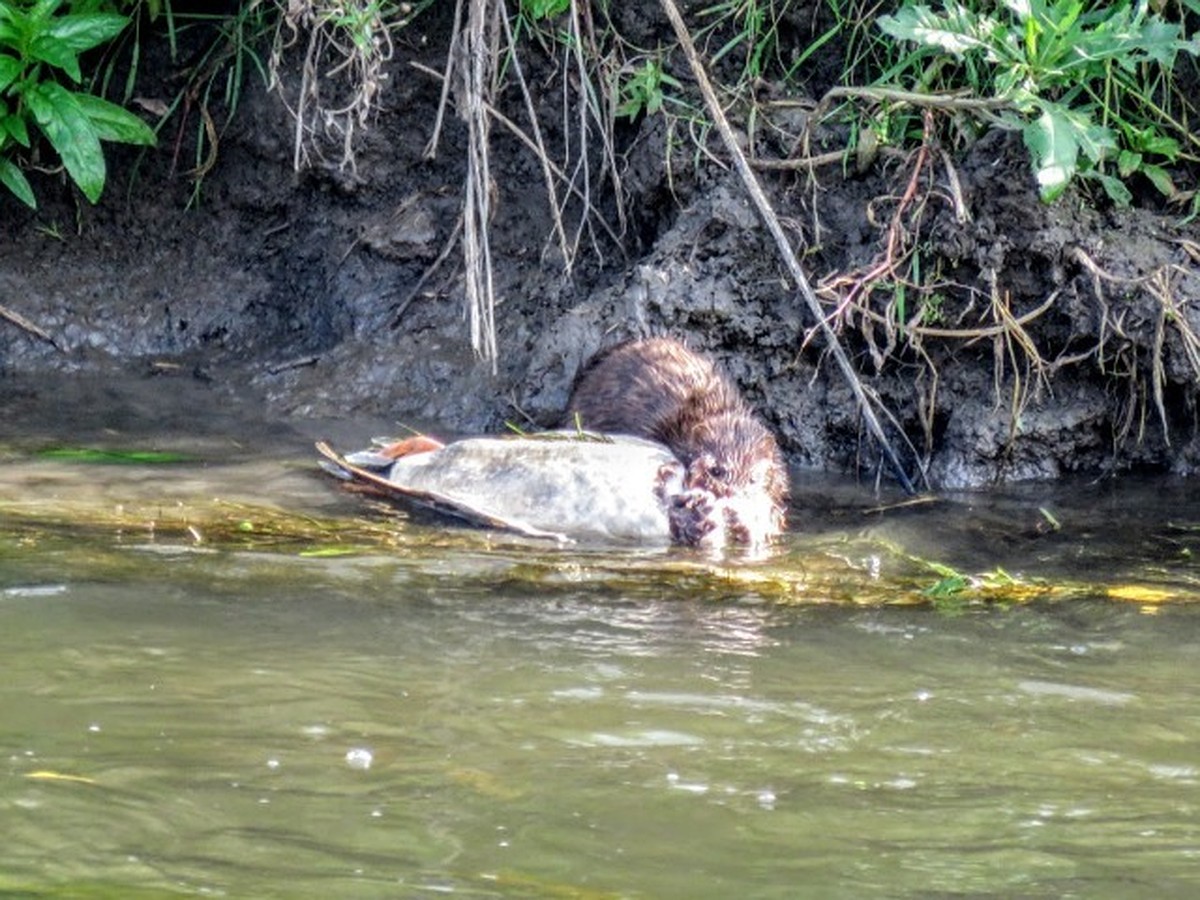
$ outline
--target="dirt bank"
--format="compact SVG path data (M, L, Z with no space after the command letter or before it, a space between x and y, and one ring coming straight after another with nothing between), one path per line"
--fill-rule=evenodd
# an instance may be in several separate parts
M35 178L42 209L31 214L9 196L1 196L0 302L53 335L57 348L0 321L0 373L143 371L147 377L201 379L215 391L260 394L276 414L298 417L376 416L445 433L493 432L509 422L544 424L561 408L577 365L599 346L627 335L670 332L716 354L776 428L793 465L870 473L880 462L841 374L826 357L826 346L714 137L707 160L668 129L662 116L645 116L617 130L625 224L617 242L595 223L569 275L551 238L541 164L528 148L500 126L493 127L490 163L494 190L491 229L499 357L495 374L469 347L458 234L467 127L449 115L435 159L424 156L440 97L440 82L413 62L441 70L448 21L433 17L422 34L396 47L382 108L359 143L353 169L330 163L293 174L293 122L279 94L250 82L191 210L186 145L197 123L168 124L158 148L141 157L118 148L109 155L110 182L98 207L81 206L59 175ZM1193 472L1200 463L1196 402L1200 347L1200 231L1172 210L1096 208L1073 190L1052 208L1040 203L1020 139L994 131L957 158L939 152L884 153L849 175L838 165L760 174L866 387L881 400L913 472L923 465L934 485L954 486L1141 467ZM784 104L764 105L749 148L763 159L794 155L805 104L832 86L815 64L810 82ZM593 203L618 231L612 180L596 179ZM143 94L165 98L173 69L141 73ZM907 274L917 248L923 290L905 289L895 264L902 246ZM561 101L555 86L536 98L551 113ZM815 132L835 150L845 142L837 132ZM520 118L520 98L505 94L505 111ZM625 24L630 31L663 27L645 18ZM548 56L530 63L548 74L556 63ZM579 226L579 210L568 204L567 225ZM549 127L546 140L560 147L564 137ZM671 71L687 83L682 62Z

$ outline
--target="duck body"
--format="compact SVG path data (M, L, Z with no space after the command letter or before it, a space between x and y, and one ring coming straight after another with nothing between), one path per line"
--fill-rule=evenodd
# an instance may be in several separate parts
M386 496L432 508L479 525L567 541L593 541L667 545L672 540L667 511L682 488L683 466L662 444L631 437L609 437L566 432L550 432L533 436L468 438L432 448L427 439L417 452L406 452L403 443L341 456L321 450L339 475Z

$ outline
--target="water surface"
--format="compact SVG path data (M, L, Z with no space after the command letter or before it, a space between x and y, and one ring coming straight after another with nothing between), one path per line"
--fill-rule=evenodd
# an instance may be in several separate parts
M1159 480L1012 489L881 515L866 488L801 478L796 521L805 523L769 562L712 564L684 553L533 546L483 534L397 521L395 541L337 556L307 555L317 544L208 538L215 503L254 523L262 506L351 521L365 508L312 473L306 435L228 412L224 425L184 433L151 414L108 429L12 417L0 489L0 744L1 893L25 896L466 897L1188 897L1200 887L1200 711L1192 683L1200 666L1200 606L1195 606L1198 504L1194 485ZM923 603L919 584L935 578L912 559L1072 587L1029 603ZM81 438L91 443L186 448L194 459L171 467L82 465L38 456L38 448ZM1156 605L1109 600L1110 587L1160 588L1171 599ZM793 572L791 594L758 590L745 574ZM1044 534L1039 506L1052 508L1063 529ZM194 517L195 533L153 525ZM138 523L115 527L122 509Z

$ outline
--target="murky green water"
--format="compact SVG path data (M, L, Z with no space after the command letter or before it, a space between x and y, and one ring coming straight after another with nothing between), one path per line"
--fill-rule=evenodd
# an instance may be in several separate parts
M552 550L401 525L398 543L346 556L302 556L303 546L244 543L152 528L63 524L61 510L161 509L164 520L218 498L348 518L362 507L310 473L304 440L290 434L233 456L232 443L207 434L197 463L173 468L74 465L29 457L36 437L28 428L0 470L0 836L0 896L465 897L1192 897L1200 887L1200 617L1198 574L1200 486L1166 482L1011 491L877 518L857 488L800 485L805 526L769 564L733 565L729 571L801 573L788 602L681 554ZM1076 586L1066 595L1022 605L973 603L959 609L877 604L912 594L913 566L898 548L972 572L994 569ZM1155 608L1100 598L1108 586L1165 589L1174 599ZM1053 508L1064 531L1038 536L1039 504Z

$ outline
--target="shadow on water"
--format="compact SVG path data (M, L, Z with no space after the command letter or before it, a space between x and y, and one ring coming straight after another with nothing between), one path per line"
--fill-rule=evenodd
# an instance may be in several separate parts
M274 427L253 410L189 384L55 392L54 405L0 399L6 424L0 480L0 741L7 764L0 823L5 839L0 895L94 896L421 897L444 893L489 897L1185 896L1195 889L1200 852L1200 706L1191 687L1200 658L1195 556L1200 505L1190 484L1157 480L1023 487L877 512L878 500L853 484L799 477L793 532L770 560L752 562L628 548L562 548L384 515L316 473L309 448L315 436L356 444L383 425ZM187 461L128 463L44 455L48 447L182 452Z

